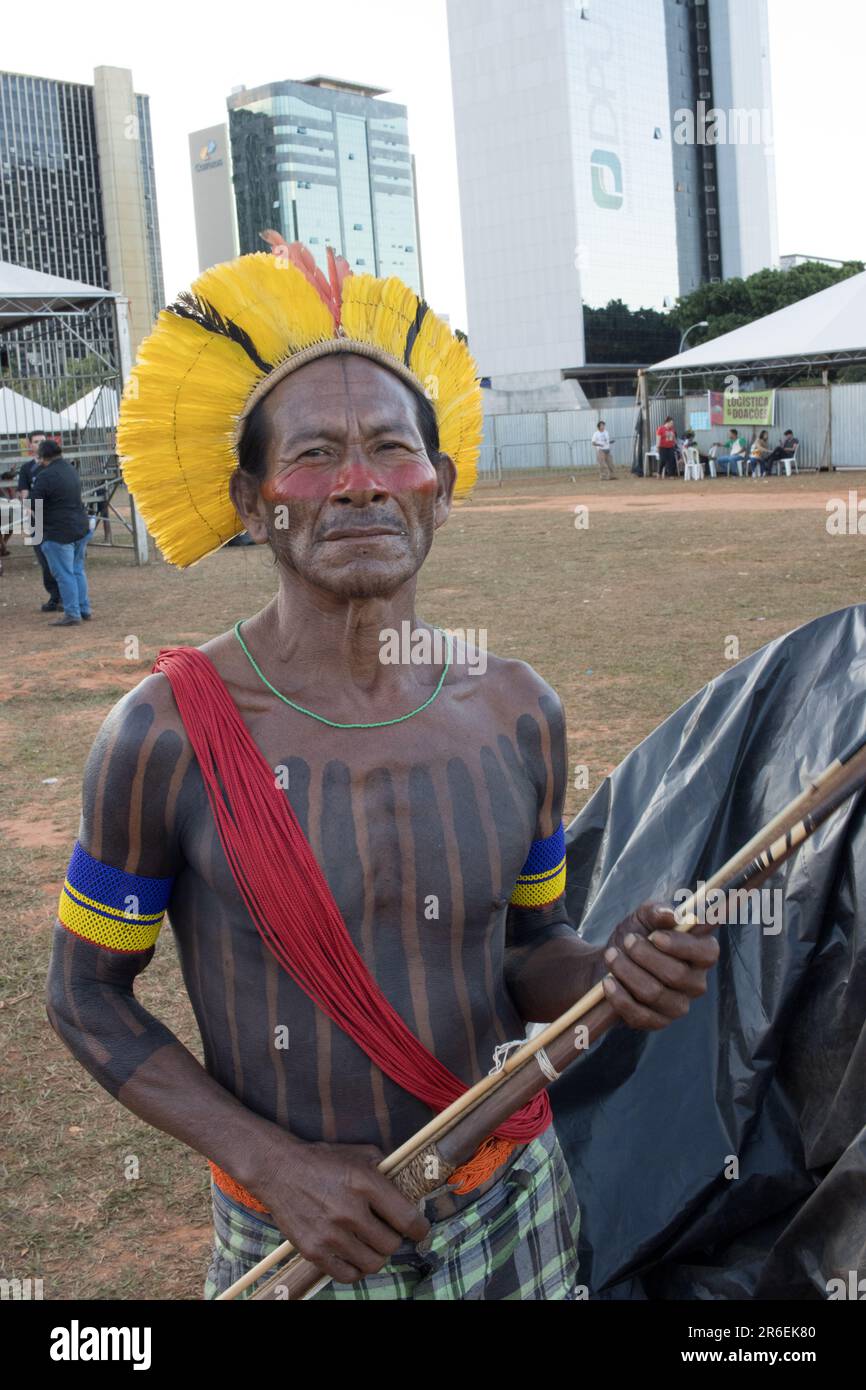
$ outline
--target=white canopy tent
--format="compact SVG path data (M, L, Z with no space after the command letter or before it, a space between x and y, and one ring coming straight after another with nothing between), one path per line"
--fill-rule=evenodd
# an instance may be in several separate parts
M38 321L63 315L84 315L100 301L115 301L119 296L113 291L33 270L0 260L0 332L7 331Z
M97 386L60 412L61 427L76 428L81 431L87 428L102 427L115 428L118 421L118 394L109 386Z
M862 272L815 294L739 328L652 365L648 370L655 375L675 374L690 377L725 371L754 374L810 365L826 367L866 362L866 272Z
M0 348L3 334L29 326L61 321L65 336L76 339L93 352L92 337L87 337L89 322L103 306L110 305L116 333L116 360L112 363L102 352L98 352L108 366L117 388L100 382L63 412L49 411L8 388L3 395L18 398L8 401L10 426L6 439L44 428L52 433L68 430L111 429L116 423L119 392L129 373L132 359L128 315L128 301L123 293L45 273L0 260ZM130 498L131 530L136 561L144 565L149 559L147 531ZM0 438L4 430L0 421Z
M5 386L0 388L0 435L9 436L23 436L38 430L52 435L61 432L63 427L62 415Z

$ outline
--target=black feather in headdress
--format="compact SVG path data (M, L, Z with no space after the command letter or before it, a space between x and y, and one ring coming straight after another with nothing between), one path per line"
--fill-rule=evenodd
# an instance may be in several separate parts
M414 320L408 332L404 352L404 362L405 366L411 366L411 354L425 318L430 310L429 306L425 300L420 299Z
M260 357L250 336L230 319L225 318L209 301L189 291L182 291L176 301L167 306L169 312L190 319L209 331L228 338L240 345L257 367L264 373L268 373L274 368Z

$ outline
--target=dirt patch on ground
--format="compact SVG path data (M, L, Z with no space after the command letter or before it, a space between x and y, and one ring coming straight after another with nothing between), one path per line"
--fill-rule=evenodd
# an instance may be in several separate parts
M841 490L826 483L826 493L821 488L795 493L785 490L792 481L787 479L756 480L742 489L721 479L712 484L680 484L650 479L642 485L657 490L654 496L623 495L616 492L614 483L606 493L591 492L577 483L571 493L537 497L510 498L506 501L476 501L471 510L481 513L541 511L546 512L571 511L579 504L586 503L592 511L612 514L632 512L671 515L686 513L712 515L723 513L758 513L770 511L813 510L826 512L826 500L841 496Z
M45 819L44 809L40 807L33 807L17 818L0 820L0 833L12 846L22 849L29 849L65 846L68 842L68 827L55 825Z

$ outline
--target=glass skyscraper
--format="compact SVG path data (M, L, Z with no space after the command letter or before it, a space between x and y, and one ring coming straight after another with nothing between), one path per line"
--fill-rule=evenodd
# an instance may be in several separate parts
M264 249L259 232L273 227L289 241L304 241L324 270L328 244L346 257L354 273L400 277L418 293L423 293L413 161L409 147L406 107L381 100L382 90L317 76L306 82L283 81L233 93L228 100L231 161L240 254Z
M108 287L108 272L102 216L98 157L93 117L92 87L3 72L0 76L0 260L101 287Z

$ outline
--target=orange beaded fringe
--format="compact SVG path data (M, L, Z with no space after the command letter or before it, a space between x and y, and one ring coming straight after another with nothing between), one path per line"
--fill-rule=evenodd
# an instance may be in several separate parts
M268 1213L268 1208L261 1204L245 1187L210 1160L209 1165L215 1184L226 1196L258 1213Z
M471 1159L456 1169L449 1179L449 1185L457 1195L467 1195L488 1180L507 1160L518 1145L515 1141L493 1135L485 1140L479 1147Z
M492 1136L481 1144L471 1159L456 1169L449 1179L449 1185L457 1195L467 1195L488 1180L506 1161L517 1146L515 1141ZM215 1184L228 1197L258 1213L268 1214L268 1208L263 1205L241 1184L213 1162L208 1161Z

